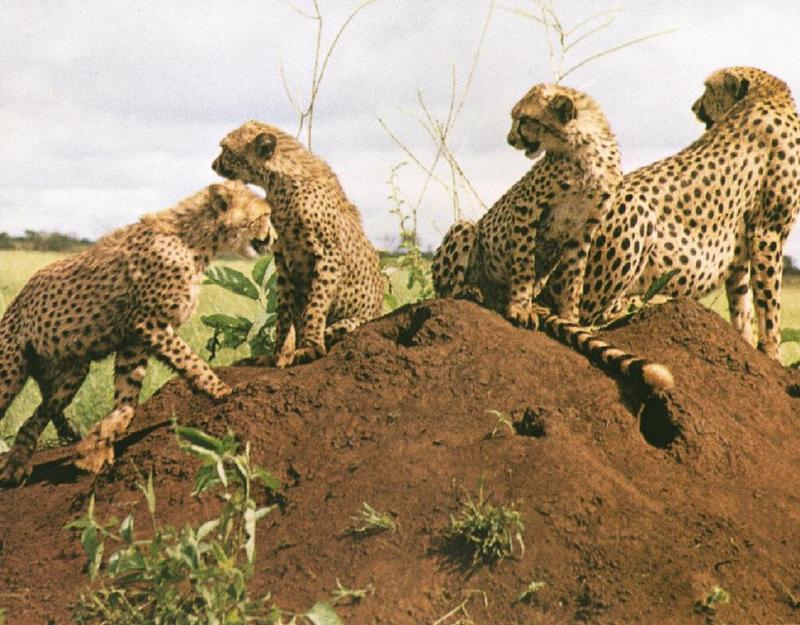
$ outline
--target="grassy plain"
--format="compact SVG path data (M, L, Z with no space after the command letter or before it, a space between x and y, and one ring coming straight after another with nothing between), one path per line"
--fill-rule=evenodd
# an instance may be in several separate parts
M212 333L200 320L200 316L216 313L236 314L252 318L256 311L257 303L213 285L204 285L201 291L198 313L180 329L179 334L206 360L209 354L205 346ZM100 417L111 410L113 401L112 360L108 358L93 365L90 374L66 413L78 430L85 431ZM57 253L18 251L0 251L0 315L11 301L35 271L65 255ZM41 399L35 383L29 381L23 392L16 399L0 424L0 438L10 441L23 420L31 414ZM800 276L787 276L783 296L782 328L800 328ZM145 401L174 374L163 365L153 360L149 366L141 399ZM416 299L413 292L408 292L404 271L394 266L391 260L386 264L393 292L400 303ZM214 365L225 365L248 355L248 347L242 346L237 350L220 350ZM720 291L705 298L704 303L727 318L727 306L724 293ZM800 343L787 343L782 346L782 354L785 364L800 360ZM222 264L233 267L249 275L252 263L247 261L223 261ZM45 442L55 440L49 425L44 437Z

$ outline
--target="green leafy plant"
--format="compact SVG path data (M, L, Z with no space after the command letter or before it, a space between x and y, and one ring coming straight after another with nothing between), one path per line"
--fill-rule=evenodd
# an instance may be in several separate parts
M220 515L195 527L187 525L179 529L160 524L156 515L156 499L151 472L146 483L140 484L151 518L152 538L136 539L133 514L118 522L115 518L103 523L96 518L94 498L90 498L87 513L66 526L81 531L80 539L88 559L87 570L90 580L102 577L98 587L81 595L73 615L77 624L154 625L230 625L257 622L278 623L282 613L268 603L269 596L253 599L248 595L247 586L253 574L257 522L272 511L276 505L258 506L252 494L256 482L272 493L280 489L280 483L271 473L251 463L249 443L242 451L232 432L220 439L190 427L175 427L182 448L203 460L196 477L193 495L199 497L215 488L221 504ZM116 549L105 559L106 544L112 544ZM317 625L338 622L330 620L310 620Z
M673 269L667 272L666 272L654 280L650 285L645 293L642 297L642 306L643 306L650 302L653 298L664 290L670 282L680 271L679 269Z
M523 555L525 547L522 536L524 529L520 513L508 505L495 505L484 499L482 486L477 501L470 498L463 504L457 515L451 515L449 525L444 536L447 543L458 550L462 550L470 557L472 566L484 563L492 563L514 555L515 545L519 545L520 551Z
M251 356L271 355L274 350L276 313L277 304L276 275L273 257L265 256L254 264L249 278L236 269L224 266L213 266L207 270L205 284L214 284L236 294L257 301L261 304L260 310L255 319L251 320L239 315L215 314L201 317L201 321L214 331L206 346L212 361L220 349L235 349L245 343L249 344Z
M390 273L397 270L405 272L407 277L405 288L408 292L408 301L415 301L433 298L434 293L431 272L428 264L425 260L419 242L417 231L417 211L413 209L407 212L405 209L406 203L399 190L397 182L397 172L407 163L400 163L392 168L388 184L390 188L390 194L388 198L391 203L389 212L397 217L398 221L400 240L397 248L399 259L396 266L384 268L384 272ZM384 300L387 306L392 310L404 303L392 289L389 281L389 288L384 295Z
M379 512L370 506L368 503L364 502L361 510L354 516L350 518L354 523L350 529L350 533L358 535L367 535L384 531L395 532L397 529L397 522L387 513Z

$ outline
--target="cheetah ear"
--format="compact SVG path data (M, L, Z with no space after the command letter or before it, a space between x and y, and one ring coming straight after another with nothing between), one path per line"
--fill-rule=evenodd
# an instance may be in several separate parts
M276 136L271 133L263 132L256 136L254 142L254 146L256 155L259 159L266 160L272 157L276 148L277 140Z
M215 212L222 213L228 209L229 205L227 194L224 186L220 184L215 184L210 186L210 201L212 208Z
M573 100L567 96L563 95L557 95L553 97L548 106L550 110L554 112L561 123L565 124L576 118L576 113Z
M730 73L725 73L724 78L724 87L733 94L736 101L743 99L748 92L750 82L745 78L740 78Z

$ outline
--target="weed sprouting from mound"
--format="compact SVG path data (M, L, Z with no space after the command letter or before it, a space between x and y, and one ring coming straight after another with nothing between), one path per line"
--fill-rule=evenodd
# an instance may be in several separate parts
M140 484L151 518L152 538L136 540L134 533L134 517L129 514L120 524L115 518L103 523L96 520L92 496L86 515L68 524L67 528L81 530L81 541L88 558L87 569L90 579L100 579L99 587L80 595L74 614L77 625L98 625L108 623L119 625L229 625L251 623L283 624L285 612L270 604L268 596L253 598L248 593L255 557L256 523L275 508L275 504L259 507L254 497L254 488L258 483L273 495L280 489L280 482L268 471L251 463L249 443L242 450L232 432L220 439L193 428L176 426L176 434L183 449L203 460L197 473L193 495L198 497L215 489L222 504L219 516L196 527L187 525L179 529L160 524L156 515L156 496L151 472L145 484ZM341 625L341 621L328 603L318 603L303 615L289 613L290 623ZM103 558L107 541L118 548L107 558Z
M444 535L446 543L454 552L467 556L472 567L482 564L492 564L515 554L515 545L519 545L522 554L525 548L522 536L524 529L520 513L508 505L495 505L484 499L482 487L477 502L470 497L464 502L457 515L451 515L450 524Z

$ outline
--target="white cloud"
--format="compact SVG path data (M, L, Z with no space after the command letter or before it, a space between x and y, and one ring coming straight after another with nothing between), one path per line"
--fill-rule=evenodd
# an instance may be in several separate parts
M0 28L0 134L0 230L57 229L93 236L148 211L161 209L216 179L210 168L220 137L248 118L263 119L292 130L296 123L278 72L283 65L292 90L306 91L312 64L314 24L280 1L143 2L93 1L72 4L45 0L37 3L5 3ZM353 21L332 58L321 90L314 130L314 149L335 167L349 195L361 208L369 235L380 244L396 234L396 221L388 212L386 179L392 166L407 158L376 123L379 114L416 153L430 154L431 144L404 110L418 111L415 90L420 89L431 108L444 116L450 93L451 68L462 87L489 3L460 0L378 0ZM799 87L800 59L794 53L800 4L775 0L717 0L665 2L630 1L612 26L576 49L572 63L595 51L650 32L677 26L677 32L621 51L578 70L566 82L591 92L602 104L619 139L627 170L678 151L702 132L689 109L709 72L735 63L762 66ZM547 45L537 24L498 8L493 17L471 91L451 139L471 180L486 203L494 201L530 164L505 144L510 106L533 84L550 79ZM434 189L421 204L420 223L426 245L434 246L453 217L448 197ZM325 17L323 39L328 43L357 0L334 2L321 2ZM410 198L416 198L423 176L410 164L401 170L401 182ZM566 24L575 23L589 12L588 3L557 3ZM788 250L800 258L800 237L795 233ZM591 2L592 10L616 5ZM530 0L507 3L532 8Z

